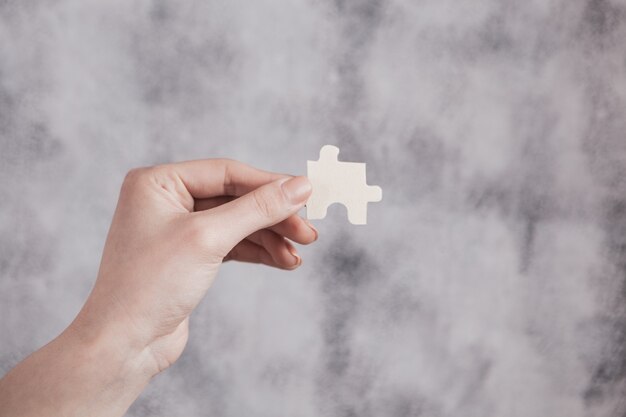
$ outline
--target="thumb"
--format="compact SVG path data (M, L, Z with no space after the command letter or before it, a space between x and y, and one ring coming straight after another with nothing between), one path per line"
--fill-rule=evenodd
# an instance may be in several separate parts
M282 178L264 185L230 202L204 212L211 219L211 223L219 234L219 247L226 253L242 240L254 232L278 223L296 213L304 206L312 191L311 182L304 176Z

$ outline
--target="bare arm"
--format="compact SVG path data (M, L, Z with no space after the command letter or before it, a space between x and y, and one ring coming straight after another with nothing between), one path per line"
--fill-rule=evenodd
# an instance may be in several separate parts
M294 177L262 171L232 160L203 160L132 170L124 181L116 211L108 236L95 286L77 318L60 336L21 362L0 381L0 416L80 416L101 417L122 416L153 376L170 366L181 354L187 341L189 316L211 285L222 262L228 260L261 263L281 269L295 269L302 263L290 240L307 245L317 239L317 231L296 214L311 193L311 185L305 177Z

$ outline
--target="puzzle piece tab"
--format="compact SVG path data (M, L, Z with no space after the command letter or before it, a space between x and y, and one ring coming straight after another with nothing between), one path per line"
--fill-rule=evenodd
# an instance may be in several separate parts
M321 219L326 216L328 207L335 202L343 204L347 209L349 221L353 224L361 225L367 223L367 203L382 201L382 189L377 186L366 185L366 163L342 162L338 161L339 148L331 145L324 145L320 151L319 161L307 161L307 175L312 184L313 190L306 205L308 219Z

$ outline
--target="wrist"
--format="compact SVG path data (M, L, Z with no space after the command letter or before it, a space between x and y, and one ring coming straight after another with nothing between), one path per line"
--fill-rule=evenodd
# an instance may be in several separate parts
M122 329L117 326L117 320L91 319L83 310L74 321L59 337L64 343L70 346L78 346L84 361L97 363L106 368L108 374L103 376L112 380L116 379L125 383L146 385L152 377L158 373L158 368L148 346L131 337Z
M149 348L127 336L124 332L112 326L103 326L91 325L83 321L83 317L79 316L59 337L63 344L69 346L77 346L82 355L84 361L98 363L106 369L108 378L124 380L131 379L148 382L152 377L158 373L158 368L155 364Z
M108 328L84 327L85 322L81 319L76 320L57 338L22 361L0 381L0 415L23 416L46 415L63 415L101 417L122 416L145 387L153 375L154 366L145 350L137 350L131 347Z
M112 357L115 362L151 378L160 372L160 367L158 361L154 356L151 346L155 338L148 323L144 323L136 319L137 314L132 314L119 297L100 288L96 285L80 312L67 330L70 335L91 350L97 350Z

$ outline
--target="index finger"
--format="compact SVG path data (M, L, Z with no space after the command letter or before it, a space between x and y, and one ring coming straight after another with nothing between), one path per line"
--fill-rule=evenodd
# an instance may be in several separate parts
M258 169L244 163L230 159L207 159L203 160L194 160L171 164L169 166L182 182L192 197L196 199L209 198L219 196L241 196L263 185L281 178L290 177L290 175L270 172Z

